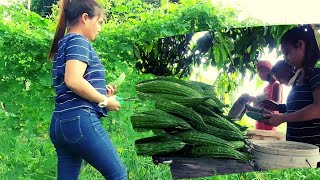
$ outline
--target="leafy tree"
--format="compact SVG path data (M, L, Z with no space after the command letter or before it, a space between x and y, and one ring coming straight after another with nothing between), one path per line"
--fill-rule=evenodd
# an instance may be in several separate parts
M158 8L162 6L161 5L167 4L170 3L179 3L180 0L143 0L144 3L145 1L145 3L153 5L153 6Z
M165 7L156 8L139 0L114 0L109 2L105 1L111 15L109 21L104 25L103 30L93 45L107 69L107 79L111 81L116 79L122 73L126 73L126 78L122 86L118 90L119 96L126 97L136 96L135 85L138 81L151 78L156 74L174 75L189 74L187 66L196 65L199 61L199 57L211 58L216 67L231 69L230 64L236 64L237 53L241 57L234 43L226 40L234 39L238 42L246 36L250 37L250 33L240 32L234 38L233 27L252 25L239 23L233 10L213 7L211 3L201 0L181 0L178 4L170 3ZM56 19L54 12L50 19L42 18L37 14L26 10L23 6L17 4L8 7L0 5L0 90L1 94L0 99L1 108L0 115L0 179L55 179L56 173L56 154L48 136L48 129L54 105L54 93L51 74L52 63L46 59L54 32L56 22L51 21ZM130 116L137 110L146 110L150 107L146 104L138 103L124 104L122 111L109 114L108 120L102 121L126 166L128 166L129 179L171 179L170 171L168 166L154 166L150 158L136 157L134 146L134 140L144 136L151 136L150 131L141 135L134 132L130 123ZM159 64L159 70L153 72L151 68L147 69L149 74L137 72L135 54L145 53L145 64ZM101 176L92 168L85 166L80 179L96 179ZM235 79L224 74L221 78L224 85ZM250 43L243 42L238 44L246 50ZM205 31L211 31L197 38L196 32ZM173 59L180 61L180 71L174 64ZM182 58L190 49L192 58ZM269 31L277 37L278 30ZM133 51L133 47L142 51L141 52ZM219 51L221 55L217 57L215 51ZM235 68L239 70L241 60ZM198 49L201 56L195 56ZM168 69L161 70L162 66ZM246 61L252 61L249 57ZM173 52L178 52L175 56ZM173 64L168 66L164 64ZM208 60L209 65L212 63Z
M215 66L219 69L223 69L225 73L232 73L239 70L244 76L247 70L249 70L253 76L256 70L255 64L259 59L264 47L269 47L270 51L278 46L281 36L293 26L286 25L284 26L266 26L239 28L235 28L210 31L202 33L194 33L183 35L174 36L147 41L142 44L136 44L134 51L135 58L137 59L137 68L144 73L151 73L158 76L169 76L176 75L180 77L185 77L190 75L192 65L196 65L198 66L202 63L207 66ZM200 35L195 42L191 40Z

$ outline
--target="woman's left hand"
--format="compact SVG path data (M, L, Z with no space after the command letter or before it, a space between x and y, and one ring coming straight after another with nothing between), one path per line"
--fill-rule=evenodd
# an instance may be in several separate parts
M262 116L266 118L265 123L265 124L270 125L276 127L283 123L284 122L283 119L283 115L281 114L265 114Z
M112 85L108 84L110 85L106 85L107 93L106 95L107 97L112 96L116 93L117 88L116 85Z

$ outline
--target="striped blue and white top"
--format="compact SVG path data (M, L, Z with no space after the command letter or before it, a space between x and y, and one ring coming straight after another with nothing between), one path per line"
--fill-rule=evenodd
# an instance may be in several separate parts
M314 101L313 96L313 92L316 88L320 88L320 68L314 68L309 70L306 76L304 83L300 84L296 82L293 86L288 96L286 105L287 109L287 113L295 112L313 103ZM287 123L287 140L292 141L303 142L320 146L320 119L313 119L315 120L300 122L295 122Z
M83 107L87 107L97 111L102 117L107 115L105 108L100 108L97 103L91 102L79 96L70 90L66 85L64 81L65 75L65 69L66 61L71 60L78 60L87 63L87 68L83 76L96 90L102 94L106 95L106 82L105 67L101 62L91 44L85 36L72 33L66 35L59 41L58 46L58 50L55 56L53 66L53 82L54 88L56 92L55 103L55 113L64 112L75 109Z

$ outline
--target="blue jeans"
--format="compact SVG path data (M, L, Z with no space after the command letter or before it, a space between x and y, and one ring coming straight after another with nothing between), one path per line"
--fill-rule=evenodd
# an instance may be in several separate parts
M80 169L83 159L95 168L108 180L127 180L127 174L126 169L122 163L107 133L103 127L97 113L89 108L81 108L62 113L54 113L52 119L50 127L50 138L55 147L58 158L58 180L74 180L78 179Z

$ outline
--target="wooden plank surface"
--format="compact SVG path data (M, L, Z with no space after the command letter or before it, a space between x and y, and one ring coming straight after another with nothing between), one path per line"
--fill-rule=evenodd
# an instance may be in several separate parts
M248 163L244 163L240 161L228 159L221 159L199 158L176 157L167 157L153 156L153 160L155 164L162 163L166 163L170 164L170 167L173 178L174 179L192 178L203 177L218 175L229 174L254 171L253 167Z

